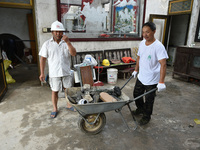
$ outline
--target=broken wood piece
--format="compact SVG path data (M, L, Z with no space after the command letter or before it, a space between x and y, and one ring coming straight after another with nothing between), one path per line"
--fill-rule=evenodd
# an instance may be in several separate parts
M101 92L100 95L100 99L105 102L117 102L117 100L113 97L107 93L105 92Z

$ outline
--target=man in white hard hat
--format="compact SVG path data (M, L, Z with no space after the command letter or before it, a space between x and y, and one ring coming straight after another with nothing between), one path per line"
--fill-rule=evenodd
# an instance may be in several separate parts
M40 62L40 71L41 73L39 77L40 81L43 82L45 81L44 69L45 69L46 60L48 60L49 72L49 81L51 88L52 92L52 96L53 110L50 116L51 118L55 118L57 116L58 112L57 104L58 102L58 93L62 88L68 88L72 86L71 79L70 68L71 62L70 55L75 56L76 54L76 50L72 45L69 39L66 35L62 35L65 30L62 23L58 21L54 21L51 26L51 30L53 37L45 42L42 47L39 53L40 57L41 55ZM75 111L73 107L69 104L67 102L67 106L66 108L72 111Z

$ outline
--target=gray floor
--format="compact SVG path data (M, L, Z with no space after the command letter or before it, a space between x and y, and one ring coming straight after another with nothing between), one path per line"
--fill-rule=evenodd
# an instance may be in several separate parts
M96 135L87 135L80 131L77 125L79 117L78 112L71 112L65 109L66 103L65 98L59 98L59 115L54 119L50 119L50 113L52 109L51 97L51 93L48 86L40 86L38 79L38 70L36 65L31 65L27 68L21 65L12 70L9 70L16 82L15 84L9 84L8 91L0 105L0 150L37 150L119 150L200 150L200 126L194 122L194 119L200 119L200 90L199 81L193 82L187 82L177 79L172 79L172 68L168 66L166 79L167 91L158 93L155 101L153 114L150 123L144 126L140 126L133 132L134 125L127 107L123 107L122 111L123 115L131 129L132 130L127 130L119 114L114 111L106 112L106 125L102 131L102 132ZM122 91L132 98L132 93L135 81L133 78ZM121 87L127 80L118 79L117 85ZM132 109L135 109L134 101L131 105ZM138 121L141 118L137 117Z

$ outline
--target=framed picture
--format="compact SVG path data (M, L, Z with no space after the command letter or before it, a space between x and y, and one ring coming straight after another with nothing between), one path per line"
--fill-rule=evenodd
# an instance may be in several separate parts
M196 31L195 38L195 42L200 42L200 10L199 12L199 17L198 18Z
M135 34L136 36L138 32L137 23L138 21L140 16L138 14L139 8L139 4L138 0L132 1L131 0L127 2L126 5L117 1L115 1L113 5L114 7L114 14L113 27L113 31L117 33L123 32L124 33L128 35L131 34Z
M33 7L33 3L32 0L0 0L0 5L2 6L6 6L20 8L26 8L31 9Z
M134 40L142 40L142 25L144 22L145 13L146 5L146 0L57 0L58 20L62 22L67 32L67 34L72 41L113 41Z

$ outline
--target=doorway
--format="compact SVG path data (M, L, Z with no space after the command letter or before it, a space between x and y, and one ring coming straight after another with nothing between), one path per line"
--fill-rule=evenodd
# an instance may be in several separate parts
M0 11L1 17L0 15L1 22L4 22L1 24L0 33L0 44L1 50L5 52L6 55L2 56L2 58L6 59L13 61L12 62L9 68L7 69L9 73L14 80L12 80L14 84L11 83L5 84L5 88L2 89L8 88L14 86L19 85L26 81L32 80L33 78L37 80L38 78L37 54L37 50L36 46L37 44L35 38L35 34L34 27L35 23L33 8L23 8L4 6L5 7L0 7ZM1 68L0 72L4 72L4 70L2 66ZM34 72L34 74L29 74L29 72ZM0 93L2 93L2 91L0 88ZM0 101L2 98L4 97L0 97ZM3 59L2 60L2 65L3 63ZM6 76L6 80L8 79ZM16 82L13 81L16 80Z
M29 63L37 63L36 47L35 38L33 14L32 9L28 9L12 8L6 8L0 7L0 15L1 13L0 19L1 19L3 23L1 26L0 30L0 34L1 44L4 44L4 39L5 35L7 35L6 38L8 39L12 39L16 42L14 43L22 42L24 46L23 49L19 49L20 53L24 53L25 56L25 58L23 58L24 56L19 56L21 60L28 61L25 59L27 59L26 56L30 55L33 57L32 58ZM12 37L17 37L17 41L16 38L13 39ZM25 49L26 47L26 51Z
M168 53L169 57L168 61L167 59L167 64L173 66L173 64L175 60L176 49L177 47L186 45L188 32L190 20L190 14L183 14L179 15L150 15L150 21L154 22L156 25L158 34L155 34L155 37L162 42L166 49Z

